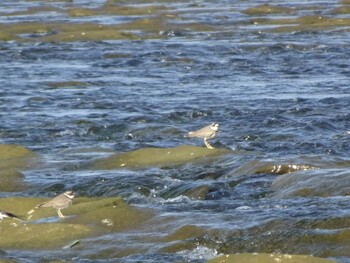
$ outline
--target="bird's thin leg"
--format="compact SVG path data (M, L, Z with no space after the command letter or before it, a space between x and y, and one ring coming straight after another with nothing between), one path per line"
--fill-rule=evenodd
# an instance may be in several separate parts
M208 142L206 138L205 137L204 142L207 148L212 149L213 149L215 148L211 146Z
M57 212L60 218L65 218L65 217L61 212L59 208L57 211Z

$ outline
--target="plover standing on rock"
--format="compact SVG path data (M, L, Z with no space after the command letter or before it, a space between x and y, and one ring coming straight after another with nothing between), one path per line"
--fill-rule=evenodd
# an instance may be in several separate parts
M51 207L56 209L59 217L61 218L65 218L65 217L61 212L61 210L66 208L72 204L73 199L75 196L73 192L74 191L67 191L55 197L51 200L40 204L35 207L37 209L43 207Z
M195 131L190 131L187 135L187 137L195 137L204 139L204 142L208 149L214 149L208 142L207 140L215 137L217 132L219 128L219 124L217 123L213 123L200 129Z

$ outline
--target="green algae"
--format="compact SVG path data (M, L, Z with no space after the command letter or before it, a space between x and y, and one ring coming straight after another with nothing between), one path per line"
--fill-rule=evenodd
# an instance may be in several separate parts
M241 254L233 254L221 256L211 260L207 261L207 263L238 263L236 262L243 263L277 263L275 262L284 263L336 263L336 261L329 260L305 255L297 255L275 254L267 254L259 253L253 254L243 253Z
M34 165L33 160L38 155L24 147L17 145L5 144L1 144L0 147L0 191L12 192L16 191L20 191L25 188L24 177L18 170L28 168Z
M58 218L56 210L52 208L42 208L31 211L38 204L49 199L37 198L4 198L0 199L0 208L20 216L25 221L21 222L13 219L5 219L0 222L0 248L9 249L44 249L59 248L74 240L90 236L94 236L115 231L120 231L136 227L152 215L149 211L133 208L128 205L120 198L85 198L81 197L74 200L72 205L68 208L63 210L64 215L68 218L62 219ZM28 216L28 220L24 219Z
M70 222L89 225L94 221L94 225L105 229L109 231L118 231L133 228L139 225L152 215L150 212L129 206L120 198L78 198L74 202L74 206L69 207L71 209L70 213L80 215L77 217L71 218L66 221ZM95 209L91 209L92 206Z
M17 145L5 144L1 144L0 147L0 169L24 168L30 166L30 162L32 158L37 156L35 153L24 147Z
M337 7L330 11L330 13L334 15L335 13L336 15L343 14L350 14L350 6L341 6Z
M274 19L266 20L260 24L269 25L277 25L277 27L267 30L267 31L275 33L283 33L301 31L301 32L306 31L315 31L328 30L341 27L346 27L350 26L350 18L337 18L322 16L302 16L302 17L287 19ZM285 26L278 26L280 25L287 25Z
M21 42L63 42L86 41L120 40L157 39L167 37L159 32L173 31L210 31L214 28L205 24L191 22L185 23L182 21L177 25L172 21L176 15L163 5L147 5L140 7L136 7L113 1L106 1L101 7L95 8L89 8L69 6L65 8L60 8L47 6L35 7L22 11L10 13L0 13L0 16L7 16L30 15L46 12L56 12L69 17L74 18L67 22L56 21L50 22L21 22L10 24L6 23L0 24L0 41L8 41L13 40ZM93 23L78 23L74 22L75 17L107 16L130 16L132 22L104 25Z
M204 147L186 146L180 146L175 148L145 148L125 153L118 153L106 158L99 159L90 164L88 168L97 169L107 169L130 168L160 167L180 165L196 161L210 161L212 157L223 155L228 153L229 151L225 149L209 149Z
M14 158L20 158L24 157L33 156L34 154L33 152L24 147L17 145L5 144L1 144L0 147L0 160L8 160Z
M0 170L0 191L5 192L13 192L20 191L24 189L25 189L25 184L23 180L24 179L24 175L16 169L13 169L9 168L11 169Z
M163 241L167 242L179 240L192 239L196 237L200 237L205 235L206 231L206 230L200 227L192 225L186 225L179 228L172 232L163 239Z
M0 248L21 249L25 248L36 249L49 249L62 246L69 241L73 239L85 237L91 231L88 227L83 225L67 224L56 223L44 224L30 224L18 223L0 222L0 229L1 237L0 244Z

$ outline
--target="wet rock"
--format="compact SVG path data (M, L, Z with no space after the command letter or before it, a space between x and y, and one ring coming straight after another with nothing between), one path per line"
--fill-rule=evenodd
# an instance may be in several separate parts
M278 175L295 172L301 170L305 170L316 169L316 168L310 165L296 164L267 164L262 166L257 169L256 173L259 174L274 174Z
M320 197L337 196L339 195L344 196L349 193L350 185L350 175L347 169L320 169L318 170L301 171L291 174L287 174L280 176L273 181L271 188L274 192L271 196L278 198L288 198L300 196L306 197L307 196L322 196Z
M335 13L335 15L344 14L350 14L350 6L340 6L332 10L331 11L330 13L334 15Z
M183 194L186 196L192 199L197 200L201 200L205 199L205 198L209 192L210 189L209 186L205 185L201 185L201 186L196 187L189 190L185 193Z
M243 254L233 254L221 256L211 260L207 261L207 263L237 263L235 262L244 263L257 263L255 262L264 263L277 263L275 262L284 263L336 263L336 261L313 257L314 256L300 255L276 254L253 253L255 254L241 253Z
M82 225L54 223L46 224L34 224L12 223L3 220L0 225L1 240L0 241L0 247L10 249L21 249L28 248L32 249L60 247L71 240L81 238L88 235L91 231L89 227Z
M34 211L34 213L27 214L38 204L48 199L38 198L2 198L0 201L0 208L15 214L22 218L25 222L20 222L13 219L5 219L0 222L0 249L22 249L59 248L74 240L111 232L129 229L135 227L151 216L151 213L147 211L130 207L119 198L76 198L73 203L69 208L63 210L63 214L68 218L62 219L58 218L56 210L52 208L41 208ZM28 215L30 221L25 220Z
M77 198L74 202L74 206L70 207L72 215L77 215L79 216L68 219L67 221L71 223L84 224L88 225L92 223L96 226L100 227L108 231L120 231L136 227L142 223L151 216L151 212L132 207L128 205L120 198Z
M61 82L47 82L46 85L52 88L68 88L66 87L72 88L70 87L79 88L83 88L87 86L87 83L79 81L63 81Z
M328 30L333 28L346 27L350 25L350 18L344 18L340 19L331 17L317 16L305 16L292 19L279 19L272 21L267 22L266 24L274 24L276 25L291 24L287 26L281 26L268 30L274 33L278 33L295 32L299 31L302 32L315 31Z
M203 229L197 226L191 225L185 225L187 226L183 226L177 229L173 232L168 235L168 236L164 238L164 241L168 242L170 241L183 240L191 238L199 237L204 235L206 231Z
M88 40L96 41L110 39L108 40L119 39L138 39L139 37L131 33L126 32L120 25L103 25L92 23L84 23L76 24L64 23L56 22L49 23L30 22L26 23L17 23L10 25L8 24L4 25L0 24L0 32L3 31L8 32L2 38L10 38L19 40L33 42L33 41L50 42L57 42L90 41ZM38 32L54 32L51 34L38 34Z
M0 169L22 168L30 167L30 161L32 158L37 156L35 153L24 147L16 145L7 144L4 144L0 145Z
M11 192L20 191L24 189L25 188L25 184L23 180L24 177L22 173L21 173L15 169L7 169L3 170L0 170L0 191L5 192Z
M211 158L229 153L229 151L225 149L209 149L204 147L186 146L180 146L175 148L145 148L125 153L121 153L113 154L112 156L94 161L89 168L96 169L105 169L132 168L142 168L155 166L157 167L174 166L196 161L202 161L209 162Z
M302 170L309 170L318 169L318 163L310 160L308 164L309 160L301 158L302 159L288 160L277 160L273 161L267 160L256 160L250 161L246 163L240 167L229 173L233 176L240 176L252 174L268 174L281 175L296 172Z
M204 236L206 232L206 230L197 226L191 225L186 225L177 229L168 235L163 239L164 242L168 242L161 250L161 252L166 253L176 253L180 251L188 250L192 250L193 249L197 246L197 242L194 242L195 239Z
M248 15L254 16L261 15L279 14L283 14L290 13L294 11L295 10L287 7L279 6L278 6L266 4L262 4L254 7L243 10L242 12Z

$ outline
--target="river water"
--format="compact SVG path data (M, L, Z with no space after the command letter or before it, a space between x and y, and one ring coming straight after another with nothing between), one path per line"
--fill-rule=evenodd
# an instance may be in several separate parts
M339 11L340 6L347 10L346 1L213 1L107 1L111 6L153 10L145 12L109 12L102 8L106 3L102 1L4 1L0 3L1 31L13 34L0 42L0 143L23 145L42 156L42 164L22 172L29 187L19 192L1 192L0 197L19 196L36 197L54 195L71 188L80 196L121 197L130 205L153 210L157 217L142 229L95 237L85 240L92 245L68 251L56 250L49 251L7 250L6 256L20 262L51 260L59 258L79 262L203 262L222 253L267 252L314 255L342 262L350 262L350 158L350 77L349 12ZM83 168L87 162L114 152L126 152L147 147L176 147L182 145L203 145L202 140L183 138L186 132L213 122L220 123L220 133L210 142L217 148L229 149L232 153L206 163L190 163L173 167L151 167L143 169L92 170ZM49 39L60 35L60 29L47 29L45 25L68 24L72 27L83 23L117 27L130 37L101 36L97 39L84 39L88 31L79 31L82 40ZM187 237L178 242L160 238L175 231L189 232ZM35 23L46 29L29 33L15 28ZM68 15L70 9L71 10L90 11L91 15ZM204 191L192 197L188 193L199 189ZM119 253L110 253L117 246Z

